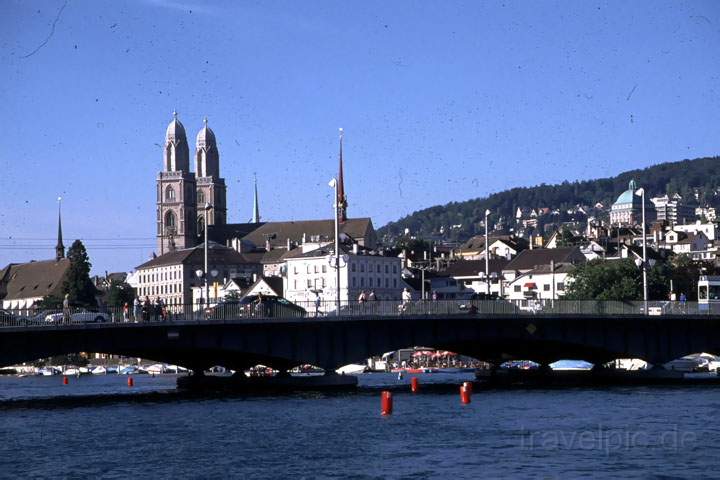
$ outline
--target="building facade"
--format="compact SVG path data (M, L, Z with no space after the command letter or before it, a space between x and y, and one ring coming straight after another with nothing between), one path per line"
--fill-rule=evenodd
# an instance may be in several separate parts
M695 221L695 207L685 204L682 198L678 193L671 196L665 195L650 199L654 205L657 212L657 221L666 221L671 225L677 225Z
M350 249L341 246L342 252L340 266L340 298L342 306L356 301L362 291L368 292L373 291L377 300L399 300L404 286L401 274L401 259L394 256L384 256L372 251L355 247ZM334 252L332 246L326 246L286 259L286 280L284 284L284 297L304 306L311 305L319 294L323 304L323 311L336 308L334 304L338 288L336 271L334 267Z
M627 225L632 226L637 225L641 225L643 220L642 215L642 197L636 194L638 188L635 181L631 180L628 186L628 190L624 191L611 206L610 217L611 224L618 225ZM647 225L656 220L657 216L656 210L654 204L648 199L646 194L645 199L645 221Z
M196 273L204 270L204 244L192 248L175 250L153 259L137 267L135 275L137 296L142 300L148 299L152 302L159 298L167 305L189 305L193 303L192 287L204 286L204 278ZM230 248L210 242L208 249L208 269L210 289L213 293L227 283L228 279L244 277L250 279L261 274L262 269L261 265Z

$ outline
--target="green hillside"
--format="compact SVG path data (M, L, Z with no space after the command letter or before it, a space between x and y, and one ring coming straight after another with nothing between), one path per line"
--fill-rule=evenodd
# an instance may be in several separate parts
M648 168L628 171L614 177L552 185L543 184L532 187L520 187L496 193L484 198L479 198L423 209L384 226L378 230L380 238L391 239L401 235L407 227L412 234L421 237L436 236L442 227L447 239L462 240L485 231L481 224L486 208L491 210L496 222L501 216L508 220L513 219L517 208L547 208L564 210L577 205L592 206L601 201L607 209L621 192L627 189L629 180L635 179L639 186L643 186L649 196L679 193L687 200L694 199L695 191L699 192L699 202L714 204L718 199L715 191L720 185L720 156L659 164ZM452 225L461 226L451 229Z

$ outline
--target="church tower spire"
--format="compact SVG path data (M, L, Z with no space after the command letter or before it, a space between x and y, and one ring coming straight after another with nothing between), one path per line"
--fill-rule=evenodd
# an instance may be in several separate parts
M257 183L257 179L255 175L254 184L254 195L253 212L252 223L260 223L259 203L258 196Z
M202 233L205 227L205 216L203 212L206 204L210 205L207 220L208 225L225 225L227 220L226 189L225 181L220 175L219 152L215 135L208 125L208 120L206 116L203 121L204 125L196 137L196 155L197 209L198 215L196 220L198 234Z
M58 227L57 244L55 248L56 252L56 261L62 260L65 256L65 251L62 238L61 212L61 205L62 197L58 197Z
M195 175L190 172L189 151L186 133L183 125L178 119L177 112L173 112L173 118L166 130L165 144L163 155L163 169L158 173L156 194L157 202L156 217L158 248L159 254L162 255L176 248L182 249L192 247L196 244L196 182Z
M344 223L347 219L347 199L345 193L344 186L343 163L343 137L344 133L342 127L339 130L340 139L339 158L338 187L337 190L337 197L336 201L338 206L338 214L340 223Z

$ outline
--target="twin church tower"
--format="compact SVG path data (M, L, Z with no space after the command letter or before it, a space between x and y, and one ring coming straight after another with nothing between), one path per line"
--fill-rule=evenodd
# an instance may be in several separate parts
M174 111L173 119L167 128L163 156L163 168L157 178L157 234L159 255L175 250L192 247L198 243L198 236L203 234L207 209L207 224L212 225L225 225L227 221L226 189L225 180L220 177L219 156L215 135L204 119L204 126L196 136L195 173L190 172L189 148L185 130Z
M173 111L173 119L167 127L163 155L163 167L157 178L157 254L162 255L175 250L190 248L202 243L206 220L208 225L216 226L239 227L244 231L253 225L243 224L227 225L226 181L220 176L219 155L215 134L208 126L206 117L203 127L196 136L195 165L195 173L190 171L189 149L185 129L177 117L177 113ZM347 221L347 198L345 194L343 168L343 132L340 128L339 165L336 192L336 202L338 219L341 224ZM255 184L252 224L260 224L257 189Z

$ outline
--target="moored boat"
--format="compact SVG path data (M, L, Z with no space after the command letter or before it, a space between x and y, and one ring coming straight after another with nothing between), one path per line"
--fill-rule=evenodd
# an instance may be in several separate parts
M355 375L367 372L367 365L361 364L348 364L336 369L336 373L343 375Z

